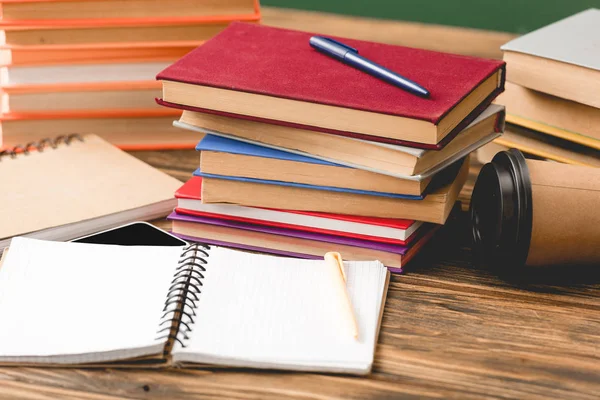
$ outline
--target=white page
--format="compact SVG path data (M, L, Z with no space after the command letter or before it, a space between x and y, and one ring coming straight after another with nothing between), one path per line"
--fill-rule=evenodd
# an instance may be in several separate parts
M0 318L2 325L0 332L0 362L86 363L117 360L159 353L166 341L155 339L168 289L182 251L182 247L113 246L77 243L48 242L19 237L13 239L0 271Z
M159 62L84 64L70 64L41 66L37 65L29 66L13 66L0 68L0 72L2 76L4 85L9 86L49 84L87 83L98 82L119 82L155 80L157 74L170 65L172 61Z
M387 271L380 262L346 262L347 286L359 328L359 339L355 340L344 322L342 299L336 298L322 260L301 260L245 253L215 247L211 249L204 287L196 309L197 318L184 348L177 344L172 353L174 362L194 362L265 368L276 368L367 373L372 364L381 304Z

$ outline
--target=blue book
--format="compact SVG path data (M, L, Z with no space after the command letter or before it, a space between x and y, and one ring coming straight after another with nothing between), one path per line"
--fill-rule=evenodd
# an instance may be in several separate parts
M208 134L196 146L196 151L210 151L221 152L282 160L315 164L340 167L343 168L352 168L346 166L306 156L249 143L246 142Z
M270 148L222 137L211 135L206 135L196 147L196 151L206 151L227 153L262 158L267 158L286 161L320 165L324 166L335 167L351 170L352 168L310 157ZM420 195L401 194L381 192L369 190L363 190L330 186L315 185L306 183L291 182L278 180L260 179L254 177L228 176L203 172L199 167L194 173L194 175L208 178L223 179L237 181L276 185L347 193L395 198L400 199L422 200L424 196ZM365 171L365 173L371 174L373 173ZM399 179L390 177L389 179Z

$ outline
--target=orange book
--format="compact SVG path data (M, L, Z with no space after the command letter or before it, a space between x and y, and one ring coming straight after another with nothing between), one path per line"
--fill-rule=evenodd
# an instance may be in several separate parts
M115 145L125 150L189 149L193 149L203 135L189 132L173 127L172 123L178 116L178 112L172 110L156 109L107 109L87 111L46 111L27 113L8 113L0 116L0 130L2 137L2 147L7 148L27 143L42 136L55 136L67 133L94 133Z
M15 114L19 115L43 112L58 112L62 111L81 112L97 111L109 109L121 109L125 110L142 109L161 109L154 99L161 96L160 82L154 81L144 81L132 82L126 81L124 82L95 82L75 84L50 84L26 85L0 88L0 114Z
M116 25L133 21L153 24L153 20L166 20L197 23L237 21L257 21L260 17L260 8L258 0L166 0L162 2L151 0L5 0L0 2L2 21L0 26L67 25L75 21L82 26L100 23L105 25L112 24Z
M4 25L0 19L0 28L3 32L0 36L0 45L17 46L43 46L109 43L167 42L192 40L205 41L212 37L229 25L230 20L213 22L183 21L174 21L170 19L152 19L119 21L104 19L96 21L81 20L67 21L63 24L25 26L21 25Z
M109 62L139 62L153 60L171 60L180 58L203 43L202 41L178 41L174 42L140 43L101 43L89 45L13 46L0 46L0 66L17 65L42 65L65 64Z

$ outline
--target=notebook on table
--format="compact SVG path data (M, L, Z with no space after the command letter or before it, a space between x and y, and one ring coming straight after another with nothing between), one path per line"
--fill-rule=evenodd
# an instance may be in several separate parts
M172 193L182 185L179 181L116 148L95 135L72 135L65 137L40 141L29 146L29 152L14 153L8 149L0 153L0 182L11 190L0 191L0 249L6 247L13 236L28 236L42 239L67 240L123 224L130 221L158 218L168 214L176 204Z
M240 252L219 247L199 244L178 247L124 246L52 242L19 237L14 239L0 266L0 317L5 323L0 331L0 363L11 365L80 365L98 366L110 364L147 365L186 365L209 364L244 367L323 371L363 374L370 372L390 275L380 262L345 262L346 286L358 328L358 339L348 329L343 311L347 305L331 287L331 278L322 260L300 260Z

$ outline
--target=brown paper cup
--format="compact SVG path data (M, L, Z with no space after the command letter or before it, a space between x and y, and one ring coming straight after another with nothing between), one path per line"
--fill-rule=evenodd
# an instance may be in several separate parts
M475 185L470 209L474 246L479 262L502 268L518 267L523 265L534 266L573 264L600 264L600 169L568 165L544 161L526 160L517 149L497 153L492 161L483 167Z

